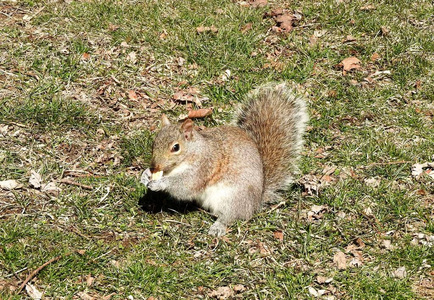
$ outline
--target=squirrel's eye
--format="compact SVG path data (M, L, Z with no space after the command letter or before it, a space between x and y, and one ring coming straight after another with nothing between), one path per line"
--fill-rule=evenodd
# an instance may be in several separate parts
M180 149L180 145L178 144L174 144L172 147L171 152L178 152Z

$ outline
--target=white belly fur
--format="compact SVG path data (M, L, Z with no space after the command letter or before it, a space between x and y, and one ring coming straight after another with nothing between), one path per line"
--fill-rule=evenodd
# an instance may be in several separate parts
M234 188L227 185L223 183L219 183L209 187L207 187L200 197L200 200L203 207L209 211L214 214L223 209L228 203L233 196Z

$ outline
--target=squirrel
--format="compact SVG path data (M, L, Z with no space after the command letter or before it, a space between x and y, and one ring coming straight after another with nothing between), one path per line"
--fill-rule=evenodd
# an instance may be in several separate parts
M239 219L249 220L260 207L262 203L278 199L278 191L283 190L292 183L303 142L303 137L308 117L306 104L302 97L298 96L284 83L274 83L261 86L249 93L235 117L232 125L226 125L198 130L191 119L173 125L163 113L161 128L157 134L152 147L151 167L142 172L141 182L153 191L164 191L179 200L195 201L218 218L210 228L208 233L215 236L223 236L226 232L227 226Z

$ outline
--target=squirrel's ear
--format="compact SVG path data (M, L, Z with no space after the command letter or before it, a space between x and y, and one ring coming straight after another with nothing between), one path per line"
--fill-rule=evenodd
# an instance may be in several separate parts
M165 114L162 114L161 119L163 125L164 126L162 127L167 126L171 125L170 121L169 120Z
M187 140L191 140L193 133L194 122L190 119L187 119L182 123L181 128L182 133L183 131L184 136Z

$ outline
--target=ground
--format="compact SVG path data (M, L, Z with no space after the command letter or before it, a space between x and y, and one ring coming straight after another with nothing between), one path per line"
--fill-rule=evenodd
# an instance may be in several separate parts
M352 1L346 0L258 1L113 1L37 1L1 1L0 7L0 298L9 299L81 299L166 299L181 298L312 299L432 299L434 295L434 218L433 60L434 56L432 1ZM213 115L196 121L199 126L215 126L229 122L237 104L250 89L270 81L285 81L307 99L310 117L299 175L293 187L284 193L284 202L267 204L251 221L235 223L225 237L217 239L206 234L215 217L200 209L147 193L138 178L149 163L152 141L162 112L174 120L184 117L190 110L213 108Z

